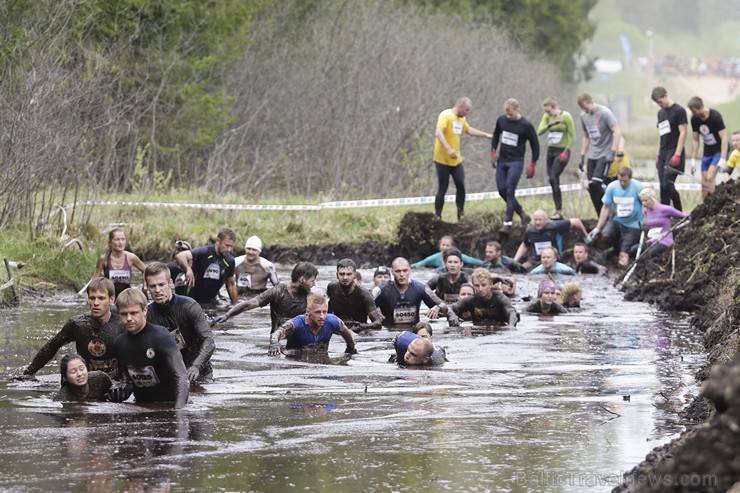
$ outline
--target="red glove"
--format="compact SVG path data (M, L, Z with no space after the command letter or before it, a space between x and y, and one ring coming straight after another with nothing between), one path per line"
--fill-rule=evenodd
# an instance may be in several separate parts
M567 149L565 149L565 150L561 152L559 157L561 164L565 165L566 164L568 160L570 155L570 151Z
M679 167L681 162L681 156L677 154L675 154L671 157L670 161L670 165L675 168Z
M532 161L528 166L526 172L527 178L529 179L533 178L535 174L535 170L536 162Z
M492 150L491 153L491 162L494 163L496 162L497 158L497 152L494 150Z

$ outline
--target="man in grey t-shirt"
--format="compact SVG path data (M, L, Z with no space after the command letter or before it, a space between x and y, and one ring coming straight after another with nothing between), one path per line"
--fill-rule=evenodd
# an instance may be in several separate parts
M582 109L581 118L583 133L579 164L579 168L582 172L586 163L589 192L593 205L598 217L602 206L602 197L606 186L605 181L607 174L621 143L621 130L614 115L609 108L594 103L591 95L586 92L578 96L578 105ZM586 152L588 152L588 157L586 162Z

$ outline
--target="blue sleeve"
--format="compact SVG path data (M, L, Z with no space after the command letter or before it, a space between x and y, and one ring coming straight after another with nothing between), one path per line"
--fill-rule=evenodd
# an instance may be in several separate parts
M569 266L568 265L557 262L555 268L556 273L562 274L565 275L576 275L576 271Z
M441 252L436 253L431 255L422 260L411 265L411 267L415 268L426 267L442 267L441 258Z
M468 256L464 254L462 256L463 262L474 266L481 267L483 266L483 261L480 260L476 258Z
M545 271L544 267L540 264L534 268L529 272L530 275L537 274L543 274L546 272Z

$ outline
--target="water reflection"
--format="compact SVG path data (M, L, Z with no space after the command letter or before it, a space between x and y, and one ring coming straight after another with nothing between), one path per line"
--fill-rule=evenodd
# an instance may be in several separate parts
M446 328L443 321L432 321L435 343L447 348L448 360L440 369L411 369L388 363L395 329L356 335L358 355L344 355L344 341L330 342L328 354L304 351L269 357L269 310L259 309L236 317L215 333L217 348L213 357L215 381L194 391L189 407L179 412L127 404L58 405L49 400L58 385L55 361L40 372L40 383L19 383L6 380L24 367L39 345L70 316L85 310L84 306L63 303L24 308L14 316L0 355L6 378L0 389L5 420L0 425L1 489L25 490L146 491L181 491L224 490L285 491L290 489L356 491L606 491L652 448L683 429L675 413L697 389L692 376L702 360L700 336L691 332L683 317L668 317L643 304L622 302L619 294L597 278L585 278L583 310L554 318L525 314L517 328L475 327ZM516 305L521 310L524 296L534 294L538 280L521 277ZM334 276L334 267L323 267L319 278L323 287Z

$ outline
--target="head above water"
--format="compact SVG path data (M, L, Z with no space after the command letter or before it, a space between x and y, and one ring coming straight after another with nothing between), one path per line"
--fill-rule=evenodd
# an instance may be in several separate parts
M431 364L431 356L434 350L433 343L428 339L420 337L413 340L409 345L404 356L404 362L406 365L419 366Z
M81 387L87 384L88 372L86 364L83 358L79 354L73 353L64 356L60 361L61 386L69 385L75 387Z
M419 322L412 328L412 332L420 337L432 340L433 336L433 331L432 327L429 323L425 322Z

